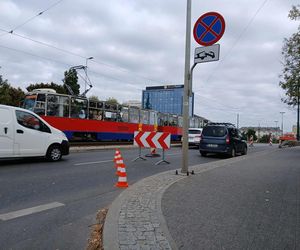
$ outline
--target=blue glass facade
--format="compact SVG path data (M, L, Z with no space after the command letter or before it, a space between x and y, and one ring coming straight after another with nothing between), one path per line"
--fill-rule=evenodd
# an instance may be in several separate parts
M145 109L150 109L158 111L164 113L169 113L173 114L182 115L183 113L183 103L184 85L168 85L164 86L146 87L146 90L143 90L142 99L142 107ZM193 101L193 97L190 97L190 116L192 116L194 108Z

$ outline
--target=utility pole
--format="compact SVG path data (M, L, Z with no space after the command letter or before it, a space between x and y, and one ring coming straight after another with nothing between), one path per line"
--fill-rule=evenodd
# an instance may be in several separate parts
M277 140L278 134L278 124L277 126L278 122L279 121L274 121L275 123L275 135Z
M282 116L281 127L282 132L281 135L283 135L283 116L285 112L280 112L281 116Z
M187 4L186 25L186 37L185 58L185 63L184 84L183 109L183 127L182 134L183 138L182 149L182 167L181 172L184 173L188 173L188 139L189 117L189 97L190 89L189 91L190 79L190 58L191 36L191 0L187 0Z
M299 105L300 97L300 81L298 78L298 83L297 90L298 94L297 92L297 141L299 141L300 140L299 129L299 110L300 112L299 107L300 103Z
M239 129L239 114L237 114L237 129Z

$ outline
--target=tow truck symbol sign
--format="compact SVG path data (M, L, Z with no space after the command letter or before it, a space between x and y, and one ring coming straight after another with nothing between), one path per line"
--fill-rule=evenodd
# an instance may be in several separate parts
M199 47L195 48L194 61L194 63L201 63L214 61L218 61L219 59L219 54L220 46L219 44L215 44L215 45L203 47Z
M207 52L203 51L202 51L198 53L197 52L195 59L201 58L200 59L202 60L207 57L210 56L211 58L215 58L215 53L212 51Z

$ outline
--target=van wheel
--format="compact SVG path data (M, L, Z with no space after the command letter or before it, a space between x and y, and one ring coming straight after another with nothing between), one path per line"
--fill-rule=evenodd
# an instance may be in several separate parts
M58 145L53 145L51 146L50 146L48 150L46 155L46 159L53 162L58 161L62 158L62 154L61 147Z
M246 155L247 153L247 147L245 146L242 152L242 155Z
M207 157L207 153L203 151L200 151L201 156L205 157L206 155Z

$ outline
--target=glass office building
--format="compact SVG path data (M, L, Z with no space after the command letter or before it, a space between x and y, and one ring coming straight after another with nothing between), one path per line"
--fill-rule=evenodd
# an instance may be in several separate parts
M150 109L165 113L177 114L178 115L183 115L183 103L184 85L167 85L165 86L160 86L146 87L146 90L143 90L142 99L142 107L145 109ZM194 94L190 99L190 113L189 111L190 116L194 116Z

